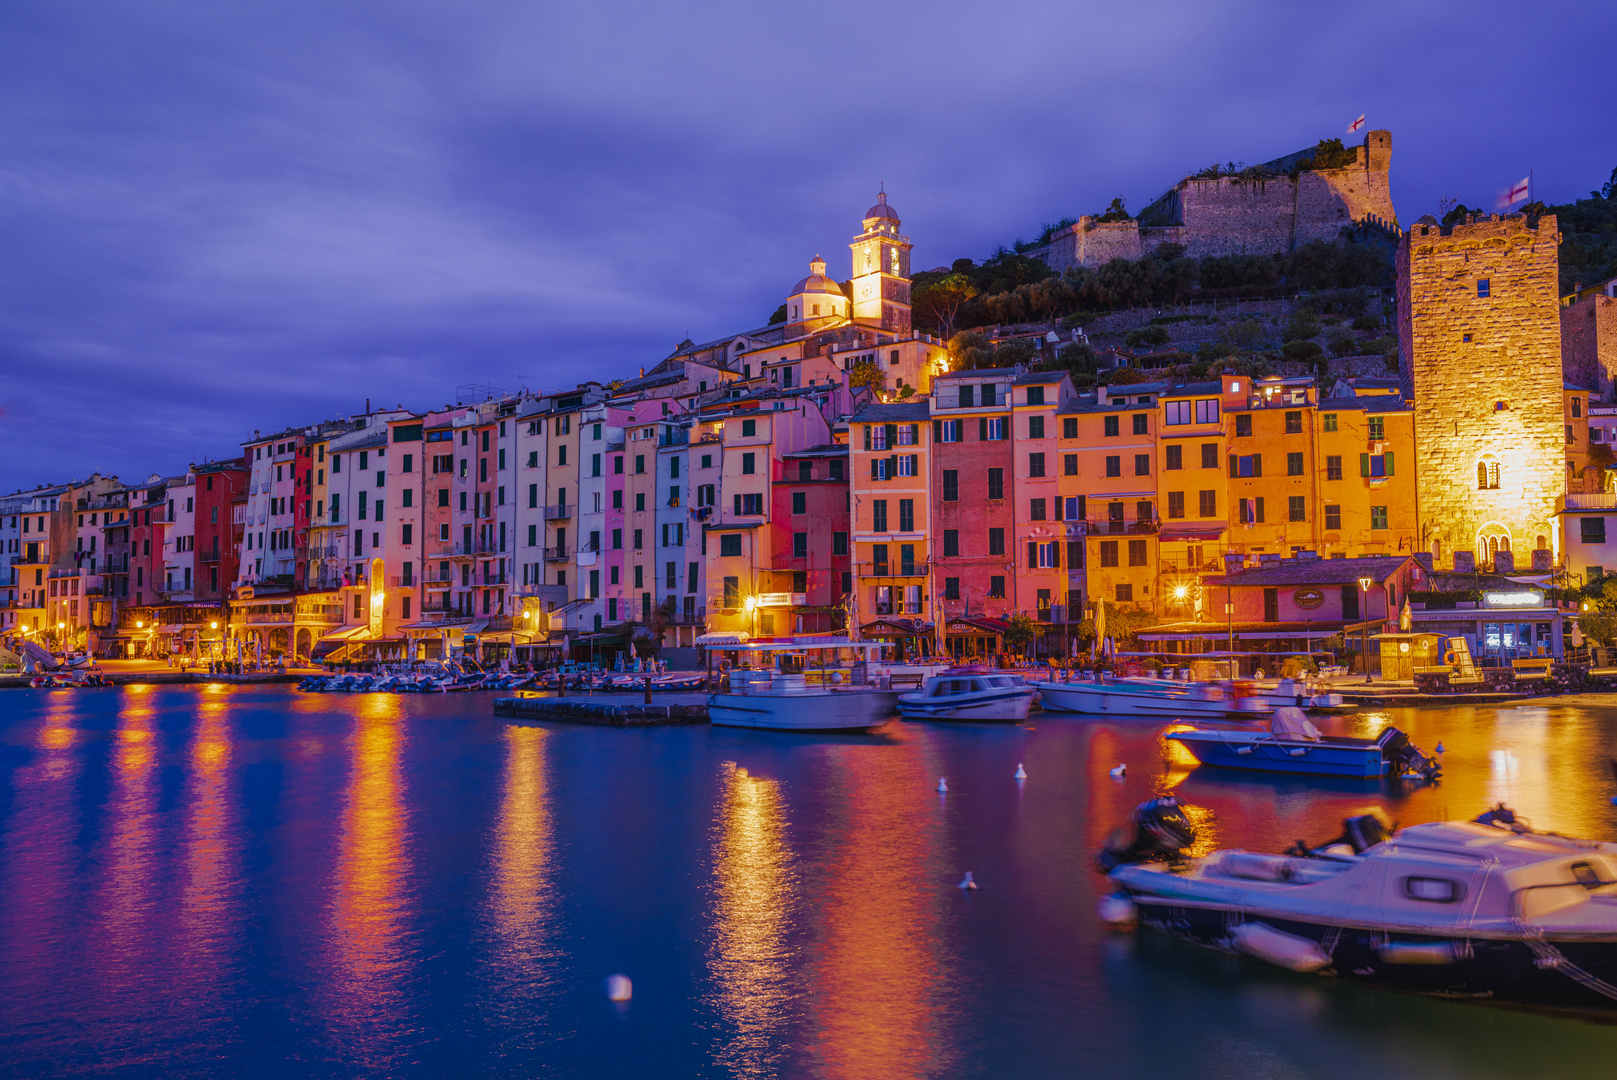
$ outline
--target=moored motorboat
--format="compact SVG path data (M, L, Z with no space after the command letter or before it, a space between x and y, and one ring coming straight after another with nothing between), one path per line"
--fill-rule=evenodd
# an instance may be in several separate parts
M1116 926L1135 924L1300 972L1314 972L1424 992L1551 1007L1617 1011L1617 845L1533 831L1502 806L1471 822L1430 822L1391 833L1372 815L1349 819L1341 837L1310 849L1300 843L1283 856L1222 849L1202 858L1184 858L1195 832L1172 796L1143 804L1133 815L1134 836L1110 844L1099 861L1118 891L1102 901L1102 918Z
M1016 673L968 668L956 668L926 678L919 691L898 696L898 712L907 719L998 722L1016 723L1025 720L1036 692Z
M1095 715L1147 716L1177 719L1202 718L1224 719L1233 718L1251 719L1271 711L1268 704L1245 693L1236 685L1141 678L1113 678L1102 675L1094 680L1040 683L1041 705L1047 710Z
M1323 735L1295 707L1276 708L1269 731L1197 729L1167 732L1166 738L1184 746L1201 764L1261 771L1355 777L1373 777L1413 775L1430 781L1442 775L1438 762L1415 747L1403 732L1388 726L1375 739Z
M708 695L709 720L713 725L802 732L867 731L883 725L892 716L898 694L873 687L857 686L809 685L802 673L760 673L768 677L733 681L731 693Z
M1251 690L1251 696L1268 703L1273 709L1290 706L1313 712L1340 712L1352 707L1345 704L1343 694L1320 690L1304 681L1288 678L1279 679L1276 683L1258 682L1254 683Z

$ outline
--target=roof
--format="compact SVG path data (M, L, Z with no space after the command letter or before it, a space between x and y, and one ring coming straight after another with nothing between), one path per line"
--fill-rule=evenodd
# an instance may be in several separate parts
M823 293L846 299L840 285L833 279L825 274L825 260L817 254L811 262L811 273L795 285L789 295L804 293Z
M1064 369L1057 370L1040 370L1030 371L1017 377L1013 382L1017 385L1045 385L1057 383L1068 377L1068 372Z
M930 419L930 406L926 401L916 403L894 403L890 404L874 403L865 405L851 418L851 422L874 423L905 422L924 422Z
M952 371L936 377L933 382L955 379L969 379L978 380L995 378L1014 377L1020 374L1021 369L1016 367L1004 368L974 369L968 370Z
M1217 380L1208 382L1189 383L1172 387L1159 393L1159 397L1168 398L1195 396L1220 395L1222 391L1222 384Z
M1373 582L1380 583L1395 575L1412 557L1408 555L1370 556L1340 559L1283 559L1265 566L1204 578L1203 583L1209 585L1258 586L1276 586L1336 584L1354 584L1362 577L1369 577Z
M887 204L885 191L878 194L878 202L867 210L863 220L869 220L878 218L891 220L896 224L900 220L895 210Z
M801 449L780 455L784 459L811 457L825 457L844 456L848 454L850 447L846 444L825 444Z
M1360 410L1369 413L1412 412L1414 408L1413 400L1393 395L1377 395L1379 396L1340 398L1323 398L1314 405L1318 411L1345 411ZM1249 411L1247 410L1228 410L1232 411Z
M1589 392L1588 388L1582 386L1569 381L1564 381L1563 389L1568 391Z

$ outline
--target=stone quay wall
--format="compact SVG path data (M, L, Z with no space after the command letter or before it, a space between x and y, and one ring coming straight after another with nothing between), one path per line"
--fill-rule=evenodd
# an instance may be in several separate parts
M1564 493L1566 456L1557 275L1558 226L1554 215L1546 215L1531 229L1524 216L1479 216L1449 229L1418 223L1401 241L1396 262L1403 388L1416 399L1415 452L1422 546L1439 560L1458 551L1488 551L1487 537L1504 537L1523 564L1528 550L1551 543L1556 498ZM1479 490L1476 467L1491 460L1498 465L1499 487Z

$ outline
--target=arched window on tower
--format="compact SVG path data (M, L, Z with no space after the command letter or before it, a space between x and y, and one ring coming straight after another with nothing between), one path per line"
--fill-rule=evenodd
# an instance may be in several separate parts
M1478 461L1476 468L1478 490L1485 490L1498 489L1500 485L1500 473L1498 460L1490 455Z

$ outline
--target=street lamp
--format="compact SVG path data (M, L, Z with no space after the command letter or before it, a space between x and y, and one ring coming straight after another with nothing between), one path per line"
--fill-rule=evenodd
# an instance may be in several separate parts
M1362 576L1357 580L1361 591L1361 661L1364 665L1367 685L1371 682L1371 676L1368 664L1367 639L1368 619L1368 592L1373 580L1368 576Z

